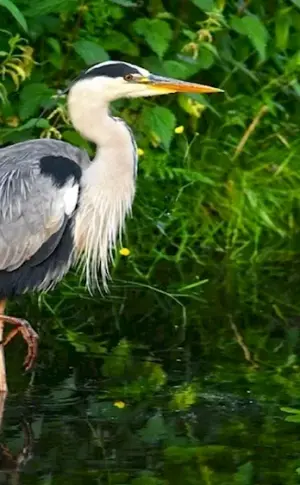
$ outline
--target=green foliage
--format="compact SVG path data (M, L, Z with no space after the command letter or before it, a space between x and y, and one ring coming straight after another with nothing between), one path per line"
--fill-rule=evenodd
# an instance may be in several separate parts
M123 338L114 349L112 349L104 359L102 370L103 375L108 378L113 380L115 384L113 391L116 395L122 396L122 399L126 399L139 400L155 393L161 389L166 384L166 375L161 366L153 362L149 361L142 362L137 365L132 358L132 344Z
M238 470L234 476L234 484L237 485L252 485L253 483L253 469L254 469L253 465L250 461L240 466Z
M75 51L84 61L88 65L99 62L107 61L109 57L105 50L101 46L95 42L90 41L82 39L74 42L73 47Z
M149 133L156 140L159 145L160 141L162 145L166 151L169 151L170 145L174 134L174 130L176 125L176 119L173 113L168 108L157 106L152 107L145 107L142 114L141 119L141 124L145 132Z
M266 59L266 52L268 37L269 37L268 32L261 20L257 16L251 15L247 15L241 18L236 16L231 16L231 25L234 30L240 34L247 36L260 56L260 60L263 61Z
M130 345L126 339L122 339L118 344L115 349L114 348L106 358L103 365L102 369L104 376L113 377L122 377L126 375L128 367L130 367L131 363L131 349Z
M156 443L166 438L168 431L164 420L162 414L158 412L148 420L144 428L141 429L139 435L143 442L151 444Z
M0 30L1 108L0 141L4 145L36 137L57 137L86 149L92 157L95 148L74 131L66 112L65 99L53 96L91 63L115 58L138 64L158 74L214 85L226 91L215 96L175 96L119 101L112 109L132 126L141 152L133 219L127 221L125 242L131 256L116 258L110 296L90 298L75 274L71 274L55 292L40 296L37 310L36 296L15 304L20 315L27 304L28 314L44 324L43 329L52 328L51 344L55 349L55 359L47 348L45 358L54 359L47 380L55 379L56 358L68 368L68 351L75 354L87 382L94 377L97 383L93 404L86 414L101 422L90 424L98 451L104 452L102 427L113 444L104 458L107 468L116 455L120 436L129 447L133 444L146 456L150 448L155 469L148 473L131 471L131 465L117 457L126 471L110 470L109 483L184 485L254 485L257 481L263 485L296 485L299 481L299 464L297 448L300 398L299 358L300 230L299 120L300 4L298 0L255 1L207 0L168 1L88 0L80 3L75 0L2 0ZM202 401L216 405L214 424L205 429L207 410ZM233 412L250 391L251 404L242 418ZM265 415L257 414L250 425L251 411L257 400ZM172 385L179 368L186 377ZM223 399L216 406L219 387ZM115 434L111 432L112 423L119 425ZM223 419L224 406L231 410ZM45 106L50 110L38 119ZM177 353L184 347L184 358Z
M214 7L214 1L212 0L192 0L193 3L202 10L206 12L212 11Z
M292 0L293 3L300 8L300 1L298 0Z
M299 410L292 408L286 407L282 407L281 410L282 411L289 414L285 419L285 420L289 422L300 423L300 410Z
M183 386L179 389L175 391L172 397L172 400L170 404L171 409L177 410L180 411L186 410L192 406L196 401L197 395L195 386L194 386L190 384L189 385L185 385Z
M0 3L0 7L2 7L6 8L15 19L18 23L23 29L23 30L27 32L28 28L26 20L23 14L22 13L12 1L8 0L1 0Z
M167 483L165 480L161 480L149 475L149 474L144 473L142 476L135 479L131 482L131 485L167 485Z
M30 118L34 116L38 111L38 110L43 104L47 104L49 102L49 98L54 94L54 90L50 89L46 84L42 83L32 83L24 86L20 93L20 103L19 116L21 120L25 120Z
M157 54L159 58L162 58L166 52L168 48L172 38L172 30L167 22L159 19L154 19L140 18L133 24L133 28L137 34L144 37L147 43L155 54Z

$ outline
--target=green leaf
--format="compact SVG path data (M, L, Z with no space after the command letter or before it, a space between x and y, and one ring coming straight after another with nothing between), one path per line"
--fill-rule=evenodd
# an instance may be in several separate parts
M231 17L230 22L231 28L241 35L247 35L247 31L246 33L245 30L244 26L242 22L242 18L234 15L232 16Z
M24 31L28 32L28 28L26 20L23 14L15 4L10 0L0 0L0 6L1 6L7 9L19 24L23 29Z
M124 337L118 344L110 353L109 355L105 357L104 362L102 368L103 376L113 378L126 376L126 370L128 369L132 362L131 347L128 341Z
M70 11L74 12L78 4L78 0L30 0L30 2L26 2L30 5L24 12L27 17L35 17L35 18L46 15L52 13L61 13Z
M14 129L16 130L14 131L19 131L19 132L33 128L40 128L45 129L50 127L50 124L48 120L43 118L31 118L30 120Z
M298 71L300 64L300 52L298 51L293 55L289 57L286 63L285 69L285 73L289 74L294 72Z
M195 61L189 59L187 62L181 61L168 60L164 61L159 59L155 56L151 56L153 57L144 58L143 66L152 72L154 72L157 74L185 80L199 72L200 68L199 64Z
M38 108L46 101L50 101L52 96L55 92L54 90L49 88L46 84L40 83L33 83L25 86L23 88L20 95L20 102L19 115L22 120L24 120L34 115Z
M197 7L206 12L208 11L212 11L214 8L215 7L214 2L213 0L191 0Z
M53 51L57 54L61 55L61 45L59 41L56 38L50 37L47 39L47 43L48 43L51 48L52 46Z
M47 40L47 44L49 45L51 50L50 51L48 55L48 60L57 70L61 69L63 60L63 57L61 49L61 45L59 41L55 38L50 36Z
M199 53L199 57L197 61L197 63L199 67L199 69L209 69L214 64L215 58L215 57L211 51L207 49L203 48L202 48Z
M140 476L134 479L131 483L133 485L167 485L167 481L157 478L150 473L152 472L144 471Z
M108 37L104 39L102 43L104 48L109 51L111 50L114 51L121 52L130 56L135 57L139 56L139 49L137 45L130 40L123 33L116 31L112 31Z
M77 132L74 130L67 130L62 133L62 139L72 144L81 148L85 148L88 152L90 149L88 142Z
M231 17L231 26L234 30L243 35L247 35L247 36L255 49L258 53L261 61L264 61L266 57L266 51L267 43L269 36L268 32L266 28L262 22L257 16L253 15L248 15L241 18L234 16Z
M289 37L289 33L292 21L292 17L288 14L284 8L277 13L275 21L275 29L276 43L276 47L281 50L285 50L287 48Z
M171 60L167 61L163 64L165 65L166 75L172 77L179 79L185 80L197 73L199 70L199 65L194 62L189 63L185 63Z
M146 42L152 50L154 52L161 58L162 58L168 48L172 38L172 31L168 23L165 21L157 19L153 19L141 18L134 22L133 27L136 33L144 37Z
M291 415L286 417L285 420L286 422L299 423L300 423L300 415L298 414L294 414L296 415Z
M293 3L298 7L300 8L300 0L291 0L292 2Z
M160 140L165 150L168 151L170 146L171 141L173 137L174 131L176 124L176 119L174 114L168 109L164 107L157 106L153 107L146 107L143 111L142 118L142 122L144 126L144 131L154 133Z
M298 409L287 407L281 407L280 410L287 413L291 414L295 414L300 415L300 409Z
M88 65L99 62L103 62L109 60L109 56L102 46L101 46L95 42L87 40L78 40L72 45L75 51L84 61Z
M139 5L135 2L130 1L132 0L110 0L112 3L123 6L124 7L135 7Z
M197 394L195 386L192 384L185 384L176 389L177 390L173 393L170 405L171 409L178 411L181 411L189 409L196 402L197 398Z
M142 440L146 443L153 444L166 437L167 432L164 420L160 412L151 417L147 422L146 426L140 430L139 434Z
M253 466L252 462L247 462L239 467L237 472L235 473L234 478L233 484L236 485L252 485L253 483Z

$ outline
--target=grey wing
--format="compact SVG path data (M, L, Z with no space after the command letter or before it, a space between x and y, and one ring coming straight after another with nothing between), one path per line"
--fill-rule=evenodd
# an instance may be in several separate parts
M38 264L56 244L56 240L61 237L67 220L72 216L78 201L79 187L78 171L76 178L71 171L67 172L74 161L64 156L57 155L53 157L48 151L39 151L39 155L33 150L29 150L24 160L24 150L21 157L16 157L17 153L14 146L9 149L0 149L0 270L12 271L20 267L24 262L31 260ZM64 168L64 181L55 178L55 173L51 173L51 164L53 160ZM48 170L42 170L41 161L47 159ZM45 248L45 255L41 254L41 248Z

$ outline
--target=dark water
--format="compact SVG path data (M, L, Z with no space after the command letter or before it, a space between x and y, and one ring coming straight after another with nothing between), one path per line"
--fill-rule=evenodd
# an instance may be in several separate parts
M157 346L124 337L120 338L113 335L108 347L107 340L95 343L94 337L88 340L86 334L65 329L42 336L38 364L33 374L20 374L21 362L24 348L20 342L15 342L6 350L10 392L6 400L2 424L0 456L0 483L15 484L36 484L195 485L283 485L300 484L300 423L285 421L288 414L280 410L282 406L300 407L300 372L292 356L282 365L253 365L245 360L242 350L237 347L238 358L222 358L209 361L195 344L181 343L167 346L163 336Z
M40 335L40 349L36 368L30 375L21 372L25 346L19 337L6 348L6 357L10 392L4 404L0 441L0 484L148 485L300 485L300 420L297 412L300 408L300 368L298 363L299 333L297 321L284 323L274 320L264 326L253 320L250 325L236 319L236 328L223 311L212 319L208 314L204 317L198 300L188 312L188 326L184 328L181 307L156 298L156 294L130 294L124 305L123 299L108 301L97 298L78 298L65 290L64 299L58 294L39 306L36 299L22 300L10 309L15 314L29 315ZM237 332L248 347L249 355L239 340ZM293 407L293 413L283 412L282 407ZM217 311L207 307L207 312Z

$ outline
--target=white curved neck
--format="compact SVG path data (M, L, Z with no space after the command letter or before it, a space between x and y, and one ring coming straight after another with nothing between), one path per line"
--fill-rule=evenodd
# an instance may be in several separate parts
M125 123L120 120L112 118L109 114L109 103L104 99L97 98L87 91L77 93L75 89L69 96L68 103L71 120L76 130L83 136L97 145L96 155L92 163L83 173L81 185L81 196L74 229L75 244L79 258L83 253L86 258L86 271L88 287L92 287L98 278L98 267L100 266L103 283L106 287L106 279L109 275L109 262L112 257L112 250L121 236L126 216L131 210L135 192L135 177L137 157L130 130Z
M68 97L68 110L73 125L78 132L86 139L93 142L98 146L112 145L116 141L116 137L125 143L124 135L126 136L115 121L109 114L109 101L103 97L99 96L99 93L95 93L91 90L87 89L85 85L80 83L72 88Z

